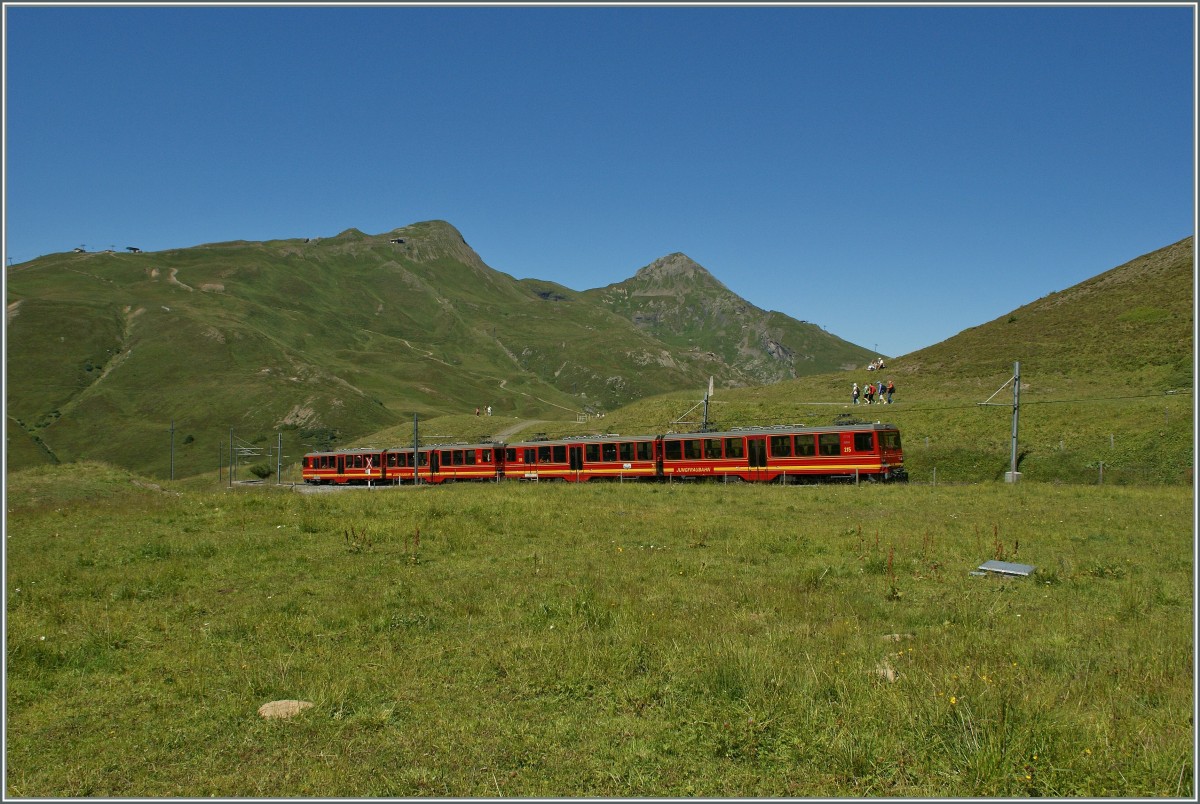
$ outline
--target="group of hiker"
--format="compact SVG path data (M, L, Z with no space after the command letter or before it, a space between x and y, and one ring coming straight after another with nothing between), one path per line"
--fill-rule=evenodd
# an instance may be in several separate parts
M865 404L891 404L893 395L895 391L895 386L892 380L888 379L887 381L869 382L861 389L856 381L852 386L852 400L855 405L860 404L860 399L865 400Z

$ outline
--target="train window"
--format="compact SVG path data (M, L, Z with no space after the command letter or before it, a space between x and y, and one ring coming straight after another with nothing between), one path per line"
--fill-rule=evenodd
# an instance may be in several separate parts
M791 457L792 453L792 440L791 436L781 435L783 436L771 436L769 440L770 442L770 453L772 457Z
M722 446L721 439L717 438L712 438L708 439L704 439L703 445L704 449L704 457L711 460L722 458Z
M613 461L617 460L617 445L614 443L606 443L602 445L602 455L604 461Z
M901 449L900 434L898 431L885 431L880 434L883 448L890 450L897 450Z
M514 448L507 448L505 451L505 458L507 462L518 462L517 454L517 450Z
M744 441L740 438L724 438L725 456L731 459L739 459L744 457Z
M702 454L701 439L689 439L684 442L684 458L687 459L697 460L701 458Z
M490 463L493 459L492 452L489 448L481 451L480 457L482 462L486 463Z
M634 460L633 453L633 444L627 442L619 444L619 452L620 460L624 462L629 462Z
M795 435L795 456L800 457L812 456L816 455L815 436L812 434Z
M643 442L637 442L637 459L639 460L646 461L653 460L653 443L648 441Z
M528 465L537 464L537 453L536 448L528 447L524 449L524 462Z
M678 440L668 440L664 442L664 458L667 460L680 460L682 456L681 446L682 442Z
M854 450L861 452L874 450L874 440L872 432L856 432L854 435Z
M553 459L555 463L566 463L566 445L555 445L552 449L553 455Z
M551 446L542 446L537 449L539 463L551 463Z
M827 456L836 456L841 454L840 441L840 436L836 433L824 433L819 435L818 440L820 455Z
M465 464L470 465L474 465L476 462L476 453L473 449L471 450L466 450L464 453L464 460Z
M587 462L596 462L600 461L600 445L598 444L590 443L585 445L585 454Z
M429 452L423 452L419 454L419 466L423 467L428 465L429 459Z

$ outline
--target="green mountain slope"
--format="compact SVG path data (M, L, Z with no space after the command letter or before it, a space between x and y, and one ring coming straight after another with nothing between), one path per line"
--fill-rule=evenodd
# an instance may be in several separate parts
M724 386L759 385L864 364L875 356L867 350L829 334L816 325L795 320L780 313L764 311L737 296L702 267L683 254L675 253L659 259L638 271L635 277L586 294L678 351L705 357L728 368L722 375Z
M890 361L882 373L870 373L859 367L750 388L721 390L711 401L711 420L716 428L785 423L826 424L843 415L894 422L904 433L908 466L916 480L974 481L1000 479L1010 465L1013 367L1020 362L1019 470L1032 479L1098 482L1102 468L1107 482L1191 482L1194 458L1194 240L1189 237L963 332L943 342ZM699 402L701 387L649 399L619 409L599 423L551 428L554 435L593 432L597 424L614 432L652 432L689 427L678 421ZM899 388L895 404L887 406L850 405L850 386L890 378ZM696 422L700 412L693 409L686 419Z
M572 420L578 412L607 410L647 396L706 383L709 375L735 385L753 378L743 347L708 338L702 351L676 338L663 339L593 298L545 281L516 279L488 267L451 224L431 220L373 236L351 229L329 238L220 243L151 253L74 253L50 255L8 269L7 369L8 468L48 461L105 460L152 475L167 471L168 432L176 423L176 473L186 475L214 466L232 438L264 445L281 428L295 436L290 452L344 441L412 420L492 406L499 415ZM776 328L799 324L773 314Z
M979 366L1021 363L1023 373L1037 373L1044 390L1089 388L1097 395L1114 391L1140 392L1187 388L1192 385L1194 301L1194 241L1189 238L1142 256L1067 289L1036 300L994 320L965 331L948 340L915 353L896 363L896 370L911 376L939 376L982 387L988 384L980 376Z

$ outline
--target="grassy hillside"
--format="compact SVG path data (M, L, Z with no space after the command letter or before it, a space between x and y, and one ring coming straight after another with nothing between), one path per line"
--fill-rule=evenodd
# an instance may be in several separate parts
M545 420L522 433L651 432L688 428L709 375L718 379L710 416L717 426L829 420L841 413L891 420L905 429L913 477L973 480L1000 477L1009 465L1011 417L1004 407L978 407L1009 380L1015 360L1022 370L1021 470L1031 477L1098 480L1102 461L1110 480L1188 481L1192 467L1193 241L1186 239L890 363L883 374L900 387L893 407L849 411L849 384L879 378L860 369L827 371L753 388L730 388L762 368L763 343L792 358L812 352L832 366L851 360L858 349L824 333L818 344L806 346L810 325L754 309L681 254L657 261L628 282L581 294L543 280L519 280L489 269L449 224L430 221L372 237L352 229L330 239L213 244L155 254L56 254L11 269L8 275L8 468L98 458L165 478L172 463L170 428L175 422L174 467L177 478L210 472L227 459L231 437L247 462L277 463L272 451L282 436L285 465L312 449L361 443L408 443L414 414L447 439L493 438L501 421ZM469 412L491 404L496 415L491 422L471 422ZM1012 399L1007 388L992 400L1003 405ZM580 412L608 414L577 423Z
M720 390L709 405L714 427L778 423L828 424L841 414L896 423L905 435L909 473L918 480L971 481L1001 479L1010 466L1013 392L1008 383L1019 360L1022 383L1018 438L1019 470L1029 479L1099 482L1103 462L1106 482L1191 482L1193 466L1193 243L1191 237L962 333L942 343L891 361L880 375L857 369L808 377L757 388ZM587 424L563 423L551 428L555 435L595 432L658 432L695 426L678 419L699 422L702 385L693 390L641 401ZM882 378L894 380L898 390L892 406L850 405L850 386ZM988 398L1000 407L980 407Z
M603 411L639 398L706 381L708 376L737 377L738 371L706 356L675 349L586 297L547 282L518 280L489 268L451 225L434 220L373 236L351 229L331 238L221 243L154 253L78 253L50 255L8 270L7 394L10 467L94 458L159 475L168 469L171 421L180 434L174 464L185 476L213 466L230 439L265 445L281 430L289 441L285 455L362 436L411 420L492 405L497 414L573 418L578 411Z

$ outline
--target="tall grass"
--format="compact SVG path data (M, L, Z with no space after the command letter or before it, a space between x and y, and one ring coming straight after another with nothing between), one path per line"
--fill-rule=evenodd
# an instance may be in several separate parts
M9 477L8 601L8 795L13 796L966 796L1193 796L1191 495L1186 489L1040 485L954 487L769 487L509 484L304 495L268 491L170 494L112 478L105 497L80 501L46 471ZM262 702L288 697L316 704L291 721L264 721L255 714ZM1033 578L970 576L979 563L997 557L1037 566Z

